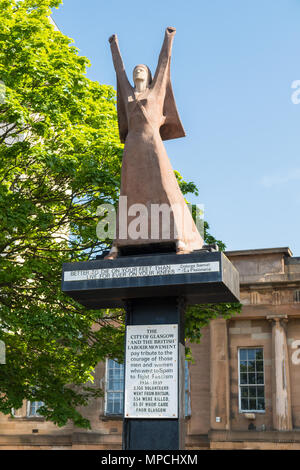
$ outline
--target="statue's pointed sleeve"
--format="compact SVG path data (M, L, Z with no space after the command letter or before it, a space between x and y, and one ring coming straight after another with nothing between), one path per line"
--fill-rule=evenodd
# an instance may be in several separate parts
M160 133L162 140L166 140L178 138L185 136L185 132L180 119L178 113L173 93L171 82L169 76L166 88L166 92L164 102L163 112L166 118L164 123L160 129Z

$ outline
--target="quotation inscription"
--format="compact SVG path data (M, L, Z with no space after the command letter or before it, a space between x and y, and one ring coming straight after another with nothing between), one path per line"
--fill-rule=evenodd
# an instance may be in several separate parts
M127 326L126 345L125 391L125 418L176 418L178 414L177 385L178 355L178 329L177 325L156 325L144 326L139 325L135 326Z
M158 276L185 274L192 274L212 272L219 272L219 264L218 260L213 262L201 263L167 264L163 265L137 266L96 269L69 271L64 272L64 281L76 281L108 279L131 278L137 277Z

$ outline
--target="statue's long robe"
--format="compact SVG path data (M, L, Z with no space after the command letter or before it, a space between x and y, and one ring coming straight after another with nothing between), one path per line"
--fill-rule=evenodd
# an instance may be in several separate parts
M120 196L127 196L127 208L129 212L125 215L125 207L123 202L119 207L119 219L117 225L117 234L113 246L118 247L154 243L182 241L186 246L186 251L202 248L203 241L193 221L178 184L164 146L163 140L178 138L185 135L176 107L170 79L170 63L172 43L174 35L167 30L153 81L147 89L136 96L133 88L128 81L116 40L112 41L111 47L114 64L117 75L117 103L120 138L125 144L124 149L122 167ZM159 219L154 205L164 207L165 213L163 220ZM169 220L167 208L171 208L171 216ZM147 210L147 219L143 207ZM135 237L140 231L140 238ZM138 220L142 225L138 227Z

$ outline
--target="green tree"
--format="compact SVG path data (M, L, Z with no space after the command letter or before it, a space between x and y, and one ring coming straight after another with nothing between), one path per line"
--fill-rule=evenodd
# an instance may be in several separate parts
M48 419L62 426L69 419L82 426L89 426L76 410L76 406L85 404L89 396L97 396L101 391L94 387L77 387L92 380L93 367L107 356L119 357L122 346L122 329L116 329L110 321L119 319L119 312L89 311L63 296L60 289L62 262L91 258L105 246L96 239L96 207L105 202L116 203L119 189L122 147L119 142L115 104L115 92L112 87L99 84L86 78L87 59L80 56L69 38L55 30L49 20L50 8L59 5L59 0L0 0L0 79L4 85L0 107L0 318L1 325L0 338L6 343L7 366L1 366L0 383L0 412L9 413L12 407L19 408L23 399L45 401L45 406L41 412ZM74 236L70 241L68 233L70 228ZM102 327L97 331L93 325Z
M99 241L96 236L97 207L104 203L117 204L120 182L120 172L123 146L119 142L114 89L89 80L86 76L87 59L80 56L70 39L55 29L49 20L50 8L58 7L62 0L0 0L0 80L4 84L0 89L0 338L6 345L6 365L0 365L0 412L7 414L21 406L24 399L43 401L46 405L38 412L61 427L69 420L82 427L88 427L89 423L77 410L78 406L87 404L88 399L101 395L102 391L93 384L93 371L97 363L108 357L122 359L123 350L124 316L121 310L87 310L61 293L61 267L63 262L89 260L108 247L107 240ZM212 317L232 313L236 306L200 307L190 311L187 318L187 338L198 342L201 333L200 327ZM180 184L184 193L197 191L195 185L181 180Z

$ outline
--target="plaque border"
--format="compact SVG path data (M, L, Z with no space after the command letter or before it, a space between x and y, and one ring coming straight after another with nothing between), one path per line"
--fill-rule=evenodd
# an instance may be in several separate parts
M127 325L126 328L125 351L124 383L124 419L178 419L179 413L178 409L179 403L179 382L178 384L179 376L178 372L179 362L179 331L178 324L174 323L168 324L157 324L135 325ZM176 347L175 350L174 357L176 357L177 366L175 368L175 379L176 395L174 408L176 408L176 413L161 414L155 413L151 414L147 413L129 414L128 405L127 406L128 400L127 373L127 350L128 344L127 340L128 328L145 328L145 329L149 328L153 329L163 327L175 328L175 343Z

